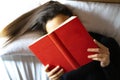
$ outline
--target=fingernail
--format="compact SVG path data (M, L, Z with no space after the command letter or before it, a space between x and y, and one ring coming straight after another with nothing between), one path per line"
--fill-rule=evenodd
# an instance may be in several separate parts
M94 42L97 40L93 39Z
M57 66L58 69L60 66Z
M89 47L87 50L88 51L90 51Z
M90 58L90 55L86 56L89 58Z
M48 66L49 66L49 64L45 65Z
M60 70L63 71L63 69Z

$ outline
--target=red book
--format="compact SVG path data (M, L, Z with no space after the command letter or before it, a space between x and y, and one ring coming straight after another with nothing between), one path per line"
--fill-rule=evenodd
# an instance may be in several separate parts
M65 71L66 72L68 72L86 64L87 64L93 60L87 58L87 56L94 53L87 52L88 47L89 48L93 48L98 46L93 42L93 39L89 34L85 28L80 21L78 17L74 16L72 16L64 22L57 28L53 31L40 38L34 42L29 46L30 49L36 56L44 65L49 64L53 67L52 68L58 65L62 67Z

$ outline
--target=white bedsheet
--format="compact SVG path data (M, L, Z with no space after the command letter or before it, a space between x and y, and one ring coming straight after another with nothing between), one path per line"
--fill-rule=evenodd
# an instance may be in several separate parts
M20 56L12 55L13 56L7 55L9 56L1 56L0 59L0 80L48 80L48 79L45 72L44 71L44 66L39 62L35 56L26 56L20 55L22 56L18 55Z

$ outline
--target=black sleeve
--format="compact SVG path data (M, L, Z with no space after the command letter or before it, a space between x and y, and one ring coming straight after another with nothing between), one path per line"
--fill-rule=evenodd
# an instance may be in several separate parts
M99 62L95 61L93 61L77 69L64 74L65 75L62 75L60 80L106 80L106 78L104 74L103 75L103 71L99 64Z
M110 53L110 65L104 68L103 69L106 74L106 77L110 80L120 80L120 61L119 63L120 59L120 47L117 43L113 38L106 38L106 45L109 49Z
M109 48L110 54L110 65L106 66L108 67L103 68L103 70L105 74L108 79L109 80L120 80L120 61L119 63L120 59L120 47L118 43L117 43L115 39L108 37L95 33L90 33L91 35L92 36L104 45Z

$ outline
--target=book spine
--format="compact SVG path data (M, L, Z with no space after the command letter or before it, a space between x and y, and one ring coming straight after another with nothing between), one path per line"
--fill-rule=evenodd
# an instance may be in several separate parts
M69 63L73 68L74 69L76 69L80 66L77 62L73 57L71 54L60 40L54 32L50 35L49 36L49 37L58 49L61 53L63 56Z

